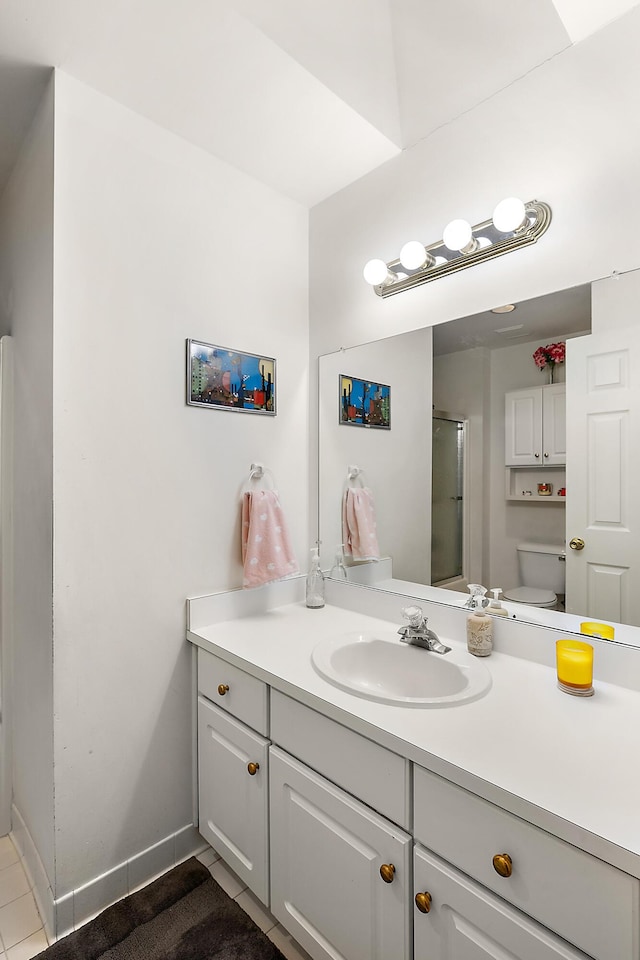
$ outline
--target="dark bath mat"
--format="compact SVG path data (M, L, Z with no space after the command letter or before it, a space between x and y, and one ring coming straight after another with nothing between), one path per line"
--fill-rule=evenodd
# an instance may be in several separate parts
M92 921L54 944L38 956L39 960L284 960L283 955L242 909L226 894L196 858L191 858L135 893L108 908Z

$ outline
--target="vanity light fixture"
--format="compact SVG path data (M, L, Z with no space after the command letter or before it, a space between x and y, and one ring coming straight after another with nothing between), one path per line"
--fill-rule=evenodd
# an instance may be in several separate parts
M547 203L535 200L525 203L512 196L500 202L494 210L492 218L473 226L465 220L453 220L444 228L442 240L426 245L414 240L403 245L398 259L387 262L378 259L369 261L364 268L364 279L372 285L376 294L384 298L534 243L549 227L551 220L551 209Z

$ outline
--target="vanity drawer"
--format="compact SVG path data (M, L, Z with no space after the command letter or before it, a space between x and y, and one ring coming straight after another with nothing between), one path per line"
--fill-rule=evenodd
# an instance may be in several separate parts
M271 740L282 748L404 829L410 829L410 763L398 755L277 691L271 690Z
M640 882L634 878L436 775L416 766L414 770L414 835L418 841L555 932L599 960L636 960L640 946L638 923L640 900ZM512 862L512 876L500 877L492 863L495 854L508 854Z
M209 652L198 648L198 691L217 706L239 719L264 736L268 735L268 685Z

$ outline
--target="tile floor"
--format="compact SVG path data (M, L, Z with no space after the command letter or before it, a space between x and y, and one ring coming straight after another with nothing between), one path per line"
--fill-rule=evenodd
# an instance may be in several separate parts
M0 842L0 960L30 960L47 947L48 943L29 883L20 859L9 837L1 837ZM197 856L229 896L243 909L277 946L287 960L311 960L308 954L299 946L245 885L220 858L214 850L210 848Z
M30 960L47 947L48 943L30 886L19 856L9 837L0 837L0 960Z
M258 899L248 890L244 884L219 857L213 849L209 848L206 852L199 854L198 858L209 870L213 877L225 891L253 920L257 925L276 945L287 960L311 960L310 955L298 945Z

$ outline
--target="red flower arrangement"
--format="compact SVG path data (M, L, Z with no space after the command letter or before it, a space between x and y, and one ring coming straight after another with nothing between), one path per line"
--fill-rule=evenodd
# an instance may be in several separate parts
M557 342L538 347L532 356L537 367L541 370L548 365L553 369L554 365L565 362L565 342Z

